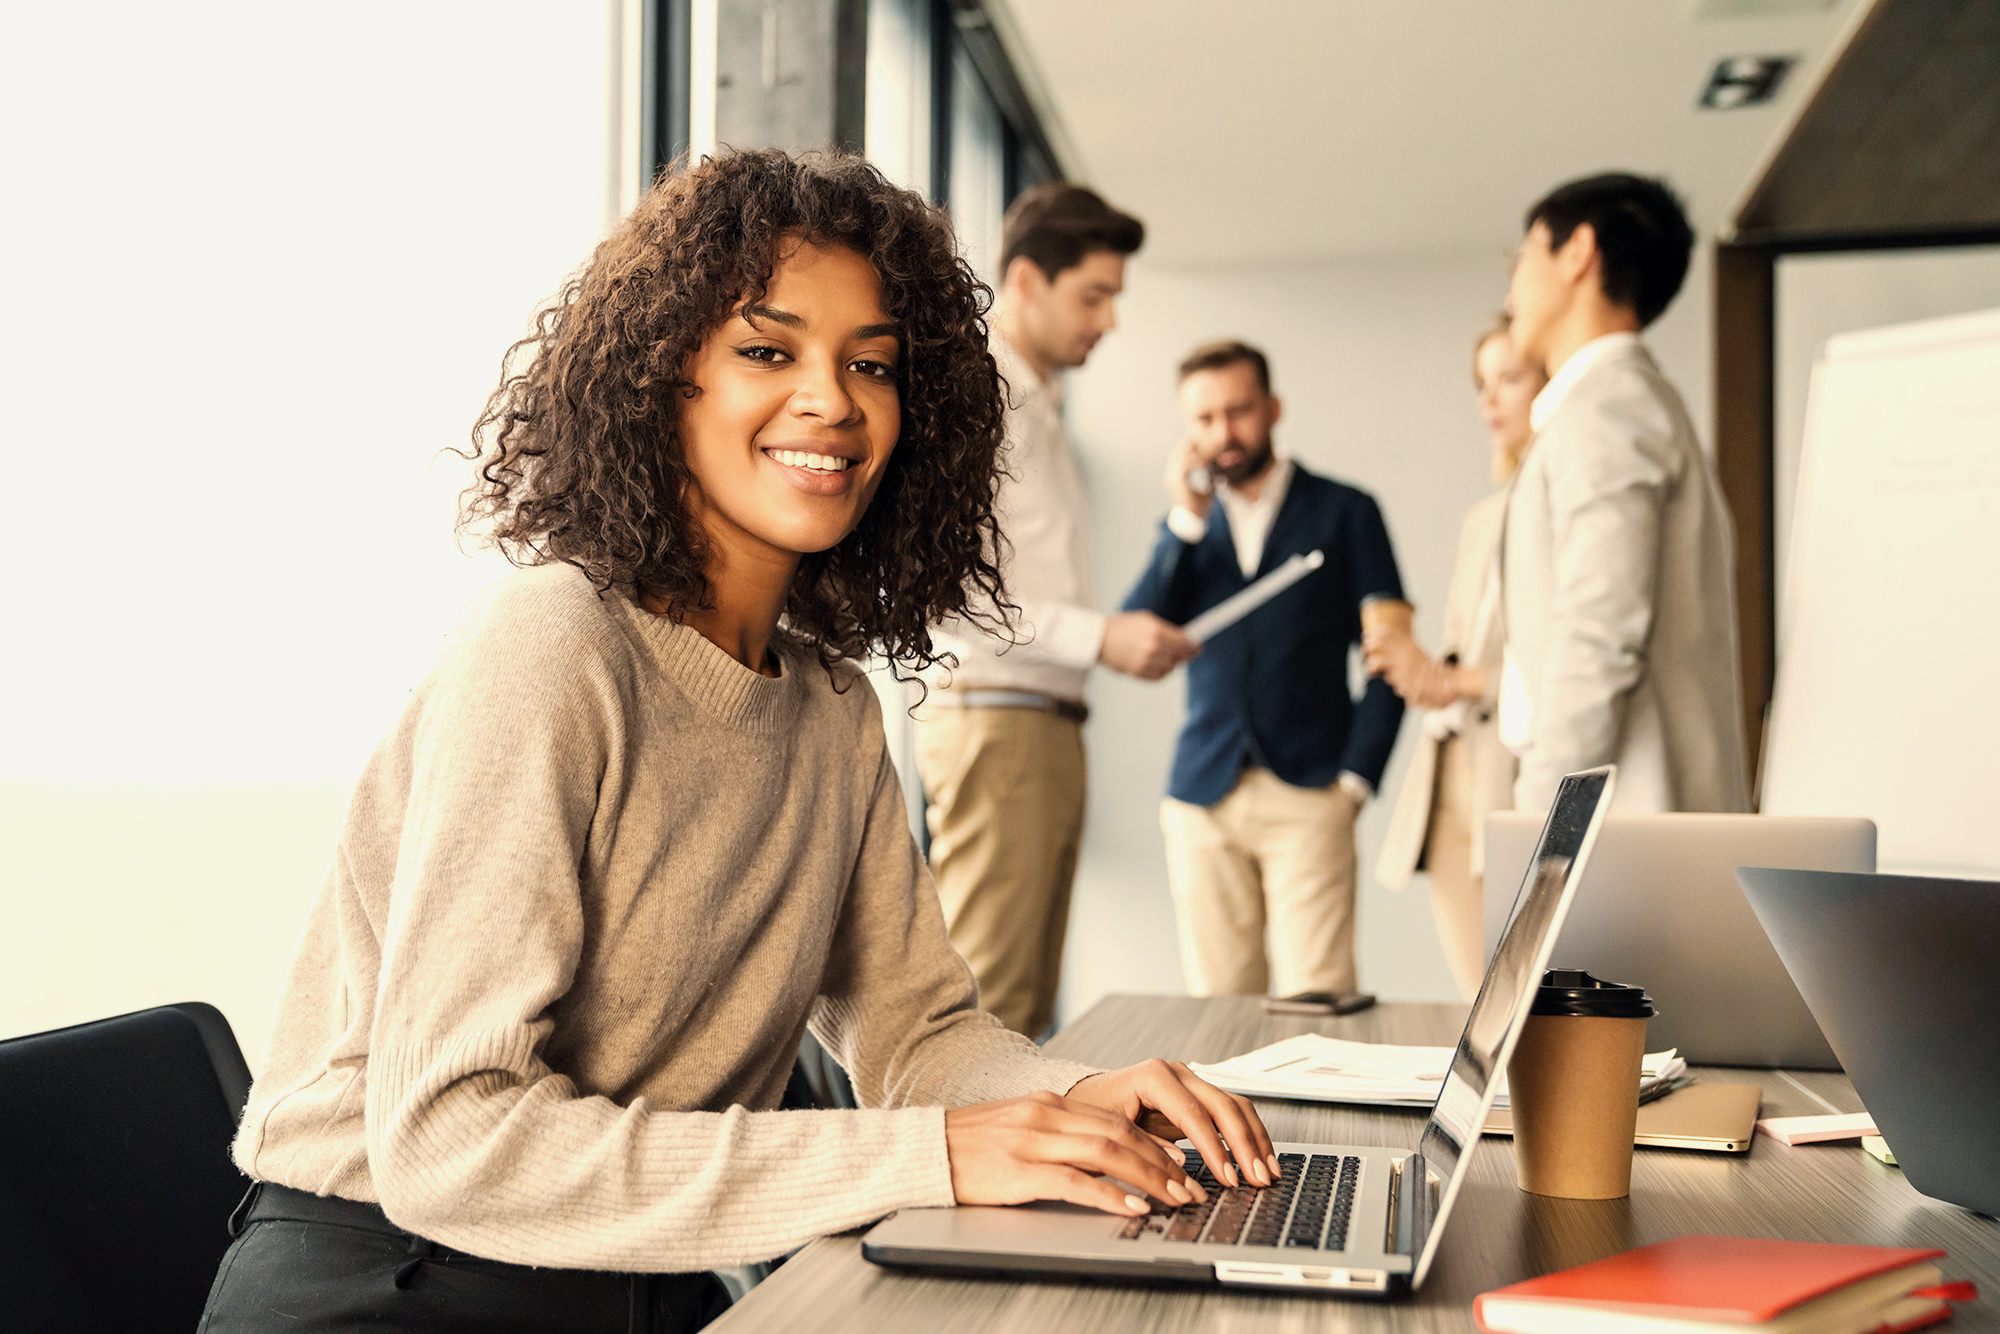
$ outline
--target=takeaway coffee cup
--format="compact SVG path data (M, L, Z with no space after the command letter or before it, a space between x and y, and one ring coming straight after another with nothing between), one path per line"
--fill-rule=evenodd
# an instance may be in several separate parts
M1360 616L1364 633L1378 629L1396 630L1406 635L1412 634L1414 609L1411 603L1401 599L1373 593L1361 601Z
M1580 1199L1613 1199L1629 1195L1640 1077L1648 1018L1656 1012L1649 996L1639 987L1599 981L1583 970L1553 969L1545 973L1525 1027L1507 1068L1519 1186L1533 1194Z

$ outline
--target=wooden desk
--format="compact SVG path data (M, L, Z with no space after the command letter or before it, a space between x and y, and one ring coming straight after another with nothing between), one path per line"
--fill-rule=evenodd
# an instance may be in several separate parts
M1983 1300L1961 1305L1941 1334L2000 1331L2000 1222L1918 1195L1900 1175L1849 1143L1788 1148L1760 1135L1743 1157L1644 1147L1636 1152L1632 1196L1613 1202L1568 1201L1525 1195L1515 1184L1511 1139L1483 1139L1425 1287L1408 1301L1374 1303L1196 1288L1141 1287L1079 1282L931 1277L882 1269L861 1259L859 1232L821 1240L799 1253L713 1327L722 1334L766 1330L896 1334L1051 1334L1124 1330L1311 1332L1336 1330L1473 1331L1471 1301L1481 1291L1685 1233L1713 1233L1947 1249L1946 1276L1979 1282ZM1115 996L1102 1002L1049 1043L1051 1054L1111 1068L1153 1055L1213 1062L1297 1033L1316 1031L1366 1041L1443 1045L1455 1041L1466 1016L1463 1005L1386 1004L1356 1017L1326 1019L1265 1016L1257 999ZM1259 1106L1275 1140L1413 1147L1424 1119L1420 1112L1260 1099ZM1844 1075L1716 1069L1697 1072L1713 1082L1755 1082L1764 1087L1764 1115L1814 1114L1862 1109Z

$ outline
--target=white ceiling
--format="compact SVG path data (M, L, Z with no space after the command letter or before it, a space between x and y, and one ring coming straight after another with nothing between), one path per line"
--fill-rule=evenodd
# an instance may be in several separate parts
M1858 0L1769 17L1693 20L1689 0L1006 0L1014 28L1075 157L1075 173L1149 224L1148 259L1180 267L1471 251L1516 240L1523 209L1552 184L1593 170L1620 168L1667 176L1685 196L1702 231L1717 230L1796 100L1809 89ZM1695 98L1717 58L1754 53L1801 56L1774 103L1760 108L1702 112Z

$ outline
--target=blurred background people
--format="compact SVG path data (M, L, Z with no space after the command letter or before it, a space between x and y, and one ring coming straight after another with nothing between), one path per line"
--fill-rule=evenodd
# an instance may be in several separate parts
M1723 496L1679 395L1638 338L1680 292L1694 237L1677 196L1661 181L1614 173L1569 181L1532 206L1510 286L1511 337L1518 352L1550 374L1530 413L1536 439L1511 489L1501 555L1507 644L1499 704L1502 738L1520 758L1516 806L1546 809L1563 774L1614 761L1620 766L1615 803L1633 811L1745 811L1749 808L1735 611L1732 531Z
M1182 625L1295 555L1322 550L1326 564L1205 644L1188 668L1188 715L1177 744L1161 819L1185 977L1192 994L1350 995L1356 991L1354 821L1381 778L1404 708L1386 683L1371 680L1357 702L1346 679L1350 648L1360 640L1362 599L1403 596L1394 554L1377 504L1367 493L1311 472L1275 452L1272 432L1282 413L1263 352L1237 341L1197 348L1180 366L1180 402L1189 435L1171 454L1165 481L1172 502L1150 562L1123 605Z
M927 806L931 864L953 943L978 977L981 1005L1018 1033L1038 1037L1053 1023L1072 884L1082 839L1086 792L1083 727L1085 679L1098 662L1145 680L1159 679L1194 651L1178 629L1146 611L1105 615L1094 608L1089 509L1072 446L1063 429L1061 371L1082 366L1099 340L1115 326L1115 302L1123 287L1125 259L1144 242L1144 226L1087 189L1054 181L1025 190L1003 217L1000 291L991 346L1008 391L1004 469L996 503L1006 595L1019 612L1010 631L995 618L953 620L936 637L958 658L955 670L933 670L916 725L916 757Z
M1482 887L1485 815L1512 808L1516 761L1499 739L1496 702L1505 648L1498 561L1508 490L1531 441L1530 407L1546 381L1538 367L1527 363L1514 351L1504 315L1474 346L1473 378L1490 445L1492 477L1500 487L1472 507L1463 519L1437 658L1430 657L1409 635L1378 627L1363 635L1367 662L1407 703L1424 711L1418 736L1376 867L1377 879L1400 892L1418 869L1428 873L1437 931L1455 982L1466 999L1473 999L1483 974Z

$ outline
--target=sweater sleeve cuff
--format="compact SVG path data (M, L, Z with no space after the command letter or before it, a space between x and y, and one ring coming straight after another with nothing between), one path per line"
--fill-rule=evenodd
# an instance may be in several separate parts
M1175 505L1169 510L1165 520L1168 530L1184 543L1195 544L1204 540L1210 523L1206 517L1197 515L1183 506Z
M1082 1080L1104 1072L1099 1068L1082 1064L1045 1058L1043 1063L1046 1068L1046 1086L1049 1091L1065 1096Z
M1020 1046L1028 1050L989 1054L972 1080L958 1090L952 1101L958 1105L973 1102L997 1100L1045 1091L1064 1096L1080 1081L1101 1071L1097 1067L1049 1058L1021 1039Z

